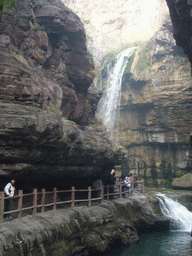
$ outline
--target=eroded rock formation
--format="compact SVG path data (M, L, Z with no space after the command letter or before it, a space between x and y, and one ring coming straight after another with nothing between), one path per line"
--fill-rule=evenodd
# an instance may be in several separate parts
M0 252L2 256L11 255L14 251L14 255L64 255L68 256L77 255L90 255L95 252L98 255L106 250L115 243L118 245L134 245L138 240L138 233L145 233L151 231L162 231L168 229L170 223L159 215L158 201L150 199L143 195L135 196L129 199L120 199L112 201L106 201L98 206L88 207L79 207L47 212L43 214L40 213L33 216L27 216L20 219L13 220L12 222L0 224L1 228L0 241Z
M191 151L189 143L189 137L192 123L191 116L192 107L191 103L192 91L192 84L190 70L190 63L180 47L177 47L172 35L172 26L170 20L163 23L161 30L145 45L139 47L136 51L130 72L124 75L122 89L120 124L120 137L121 141L128 150L128 165L131 171L139 172L141 176L152 177L154 182L157 178L166 179L171 179L169 171L172 176L179 176L188 172L191 168ZM157 173L152 174L151 168Z
M9 175L15 177L20 185L24 179L24 184L29 183L48 180L52 183L56 180L64 179L67 185L66 175L83 177L101 171L109 169L114 164L118 151L102 129L96 127L95 111L101 94L92 84L94 76L94 66L92 56L87 52L85 31L81 20L59 0L49 1L36 0L32 1L28 0L24 1L18 0L18 9L4 10L0 27L0 116L0 173L1 177Z
M185 53L188 55L189 60L191 64L191 75L192 73L192 43L191 45L192 39L192 1L190 0L185 1L179 0L166 0L167 4L169 8L171 18L173 25L173 34L177 44L183 48ZM190 140L191 146L192 148L192 131L190 135Z
M188 56L190 63L192 63L192 43L191 45L192 37L192 20L191 22L192 14L191 12L192 8L192 1L190 0L182 1L184 0L166 0L167 4L169 8L171 18L173 25L173 34L176 41L177 45L183 47L184 51Z

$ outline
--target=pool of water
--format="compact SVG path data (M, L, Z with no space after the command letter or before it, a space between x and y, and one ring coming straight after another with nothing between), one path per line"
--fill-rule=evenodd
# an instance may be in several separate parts
M192 255L192 237L191 237L189 232L171 231L167 231L165 232L157 233L153 233L142 235L141 234L139 242L135 245L130 247L126 247L116 248L107 252L101 256L188 256Z

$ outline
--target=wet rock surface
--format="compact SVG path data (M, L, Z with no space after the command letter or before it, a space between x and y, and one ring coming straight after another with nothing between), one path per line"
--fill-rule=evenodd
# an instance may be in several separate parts
M105 251L113 242L118 241L125 245L132 245L138 241L137 228L142 227L144 228L150 225L156 226L158 220L162 228L166 220L159 216L155 202L143 195L136 195L126 199L117 199L113 201L105 201L100 205L94 206L89 208L85 207L78 207L61 210L47 212L43 214L36 214L32 216L28 216L5 223L0 224L1 228L0 243L0 247L1 255L9 255L14 252L14 255L73 255L89 255L95 252L99 253Z

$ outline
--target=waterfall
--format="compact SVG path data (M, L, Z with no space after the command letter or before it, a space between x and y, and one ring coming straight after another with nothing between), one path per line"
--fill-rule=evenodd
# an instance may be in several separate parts
M99 103L98 108L98 112L103 121L104 125L106 126L108 130L114 131L115 127L115 123L117 116L117 108L120 102L121 89L122 77L129 58L131 56L135 49L135 47L131 47L133 48L129 48L118 54L115 60L110 62L107 67L107 84L105 89L106 91Z
M173 230L177 229L178 230L187 231L191 231L192 225L192 212L188 211L188 210L186 207L179 203L171 199L165 195L161 193L157 193L157 195L156 195L159 200L161 210L163 215L171 220L171 229Z

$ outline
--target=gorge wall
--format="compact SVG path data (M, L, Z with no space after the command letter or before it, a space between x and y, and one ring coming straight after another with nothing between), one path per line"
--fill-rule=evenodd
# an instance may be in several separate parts
M190 63L192 63L192 47L191 43L192 35L192 29L191 25L192 25L191 19L192 15L191 13L192 7L192 1L190 0L183 1L181 0L166 0L167 4L169 8L171 18L173 26L173 34L176 41L177 45L183 47L184 51L188 56Z
M95 112L101 93L92 83L94 76L94 66L91 55L87 51L85 30L80 19L59 0L50 1L36 0L32 1L28 0L24 1L19 0L17 9L8 10L4 9L0 26L0 157L0 169L1 183L5 185L4 178L13 177L17 180L18 188L56 186L67 187L71 185L70 179L73 175L73 185L76 179L82 178L82 182L91 184L94 177L90 179L91 175L108 172L120 155L119 150L108 138L104 130L98 126L95 116Z
M167 20L163 24L161 29L147 42L139 46L132 55L128 63L124 73L122 83L121 102L119 107L120 113L118 128L118 138L120 142L127 150L127 161L123 164L124 171L137 172L140 178L144 177L147 182L159 183L163 184L166 180L170 180L176 176L180 176L191 170L191 152L189 138L192 123L191 114L192 107L191 103L192 83L190 71L190 64L186 55L183 53L182 48L178 47L173 37L173 31L171 21Z
M135 59L137 64L133 65L131 71L133 74L132 78L127 82L125 102L131 94L133 100L131 104L122 103L122 113L121 117L122 123L122 134L127 132L132 135L133 140L129 140L128 147L129 156L133 159L133 165L138 171L141 166L144 172L148 169L147 166L151 165L155 162L159 170L159 177L166 176L166 167L169 161L172 167L172 176L181 176L187 172L191 172L191 150L190 146L192 140L191 131L191 76L190 64L192 64L192 48L191 44L192 32L192 23L191 19L192 1L190 0L185 1L179 0L166 0L170 13L172 24L165 24L161 30L140 52ZM188 60L176 46L181 46L188 59ZM129 113L127 122L123 121L127 114L125 113ZM134 122L129 122L131 117ZM148 165L144 158L148 159ZM149 52L149 56L147 58L147 52ZM172 39L172 34L175 40ZM135 103L140 101L140 104ZM142 164L142 157L144 162ZM151 164L149 160L151 157ZM148 172L151 176L153 174Z

